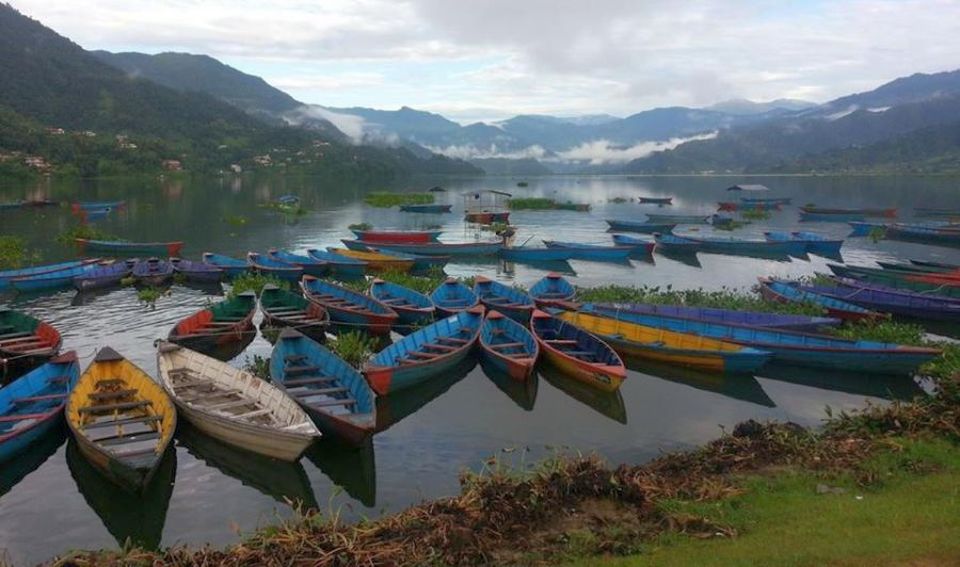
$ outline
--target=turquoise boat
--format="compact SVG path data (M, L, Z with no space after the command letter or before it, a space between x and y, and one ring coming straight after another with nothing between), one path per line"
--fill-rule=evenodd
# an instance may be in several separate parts
M560 247L549 248L547 247L531 247L521 246L519 247L505 247L500 250L499 257L504 260L515 262L536 262L565 261L573 258L576 254L576 250Z
M270 373L272 381L294 399L316 423L323 434L354 444L362 444L374 433L376 425L375 396L362 374L338 356L294 329L286 328L280 334L270 357Z
M11 286L19 292L28 293L32 292L53 291L72 287L74 278L84 275L96 269L99 264L87 263L76 266L39 274L12 278L8 280Z
M444 282L437 287L429 296L436 307L438 315L444 317L456 314L479 304L479 297L468 287L461 282L454 278L447 278Z
M326 275L330 272L330 267L326 261L319 260L306 255L295 254L284 250L270 249L267 254L272 259L276 261L298 266L303 270L303 274L319 277Z
M97 263L101 260L98 258L91 258L82 260L68 261L54 264L50 264L0 271L0 291L12 287L10 281L14 278L20 278L36 276Z
M205 252L202 256L202 262L220 268L228 278L233 278L251 272L251 267L247 261L215 253Z
M482 304L489 309L494 309L523 324L527 324L536 305L533 299L525 293L512 287L482 276L476 276L473 290L479 298Z
M642 254L647 256L652 255L656 246L656 242L654 241L634 237L626 235L615 234L611 236L614 244L618 246L628 246L632 248L631 253L636 254Z
M576 288L558 273L552 272L546 276L537 281L529 290L529 294L540 308L572 302L576 294Z
M606 222L609 226L609 230L642 233L650 234L657 233L670 233L680 223L658 223L643 221L634 221L626 220L606 219Z
M655 235L656 244L666 247L680 247L684 249L694 249L701 252L737 255L760 255L774 257L784 257L789 256L802 257L806 252L806 244L798 241L751 240L731 237L701 236Z
M75 351L70 351L62 354L0 389L0 463L5 462L27 450L61 424L63 411L69 393L81 374Z
M471 355L478 338L483 318L483 307L475 306L469 309L436 322L411 334L392 344L374 356L365 366L364 373L371 387L380 395L386 395L436 379L443 379L451 375L451 370Z
M570 258L593 261L626 261L629 257L631 253L635 251L636 246L632 245L616 245L612 246L593 244L570 242L544 240L543 243L549 249L561 249L571 252Z
M292 264L274 259L254 252L249 252L247 256L248 262L256 273L272 276L282 280L294 282L299 281L304 272L303 268L297 265Z
M93 251L108 254L112 256L138 256L179 257L184 244L182 241L158 242L133 242L120 240L110 241L76 238L75 241L81 253L85 253Z
M760 278L760 292L763 297L769 300L782 303L810 304L818 306L824 309L828 316L850 321L870 320L882 318L883 315L860 306L829 296L802 289L788 282L777 281L767 278Z
M304 276L300 284L305 296L310 300L324 307L329 314L331 321L345 325L377 335L388 335L392 327L397 323L399 316L393 309L371 297L338 285L320 280L312 276Z
M323 250L315 249L310 249L306 252L313 260L322 262L328 267L330 271L336 274L362 277L367 269L367 262L353 258L351 258Z
M660 214L646 213L648 222L653 223L691 224L708 224L711 215L683 214Z
M806 247L806 252L828 257L834 257L838 256L843 243L843 239L830 239L817 233L804 231L784 232L772 231L764 232L765 238L770 241L783 242L802 242Z
M377 278L372 281L369 291L369 295L396 311L399 317L398 323L405 327L416 327L433 321L436 309L432 301L428 296L398 284Z
M743 325L717 323L679 317L612 311L603 311L603 316L683 333L689 333L740 344L773 353L774 361L801 366L868 373L901 375L913 373L917 368L941 355L941 351L937 349L871 341L855 341L828 336L793 332ZM581 310L591 312L590 306L582 306Z
M525 381L532 375L539 355L539 345L527 327L504 315L494 309L488 312L484 320L480 335L480 342L483 360L486 364L518 381Z

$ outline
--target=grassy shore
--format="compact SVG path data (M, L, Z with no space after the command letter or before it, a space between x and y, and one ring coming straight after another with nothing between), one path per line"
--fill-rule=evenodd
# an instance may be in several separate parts
M403 193L381 192L376 192L368 194L364 198L364 202L371 206L382 208L387 208L395 206L413 204L429 204L433 203L435 199L434 194L428 192L422 193Z
M179 546L154 552L132 548L116 551L75 552L58 560L75 565L403 565L805 565L949 565L960 555L960 395L960 349L947 345L944 356L921 369L935 383L936 394L828 417L816 431L788 423L745 422L699 449L663 455L647 464L610 466L595 457L561 456L519 470L488 461L480 472L462 472L460 495L419 504L396 514L354 524L342 523L336 515L307 511L294 520L263 528L224 550ZM606 287L579 291L581 299L666 302L783 311L781 304L765 302L746 292L727 290L716 292ZM927 344L920 327L885 321L842 326L836 333L848 337L890 339L910 344ZM439 282L437 276L416 282L422 289Z

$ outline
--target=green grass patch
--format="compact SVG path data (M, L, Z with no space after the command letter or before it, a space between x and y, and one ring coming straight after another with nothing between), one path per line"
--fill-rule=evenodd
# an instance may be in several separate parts
M348 331L350 332L341 333L335 338L329 341L328 345L330 349L348 363L357 368L362 367L363 363L369 359L377 349L377 341L373 338L360 331Z
M508 207L512 210L551 210L555 208L556 203L553 199L545 198L516 198L508 200Z
M232 280L232 286L227 296L229 300L246 291L252 291L259 296L263 288L270 283L282 289L289 289L289 283L271 275L245 273L238 276Z
M139 301L152 307L155 307L156 301L166 294L163 289L152 287L145 287L137 290L137 297Z
M16 236L0 236L0 270L13 269L21 268L28 263L36 263L40 261L40 257L38 253L34 253L28 252L25 241L21 238Z
M740 212L742 218L748 220L766 220L771 218L771 214L770 211L761 209L748 209Z
M253 355L252 357L248 356L245 357L242 369L264 380L269 381L270 379L270 357L262 357L258 355Z
M74 244L77 238L92 240L113 241L121 240L120 238L114 235L97 228L94 226L85 224L81 224L68 229L57 236L56 240L63 244Z
M433 194L428 192L424 193L403 193L381 192L375 192L369 194L364 197L364 202L371 206L385 208L402 205L419 204L429 204L433 203L435 199Z
M703 289L677 290L668 285L664 288L657 286L643 286L637 287L612 284L590 288L577 288L577 299L583 302L622 303L646 303L668 305L682 305L731 309L746 311L775 312L816 316L823 313L822 308L806 304L783 304L766 300L755 294L737 290L727 289L708 291Z
M244 226L250 221L247 217L240 215L228 215L223 218L224 222L229 225L235 227L239 227Z

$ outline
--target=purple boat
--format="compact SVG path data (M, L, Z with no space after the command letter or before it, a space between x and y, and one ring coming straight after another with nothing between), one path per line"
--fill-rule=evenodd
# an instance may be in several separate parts
M843 278L836 278L837 286L800 286L799 289L825 295L873 310L903 316L941 321L960 322L960 299L871 284Z
M178 258L170 258L169 261L176 273L181 275L188 281L216 283L220 281L223 275L223 269L215 265Z
M160 286L172 278L173 272L173 265L169 262L156 258L138 261L133 267L132 274L141 284L153 286Z
M121 285L122 280L130 275L134 266L139 261L136 259L129 259L116 261L111 264L99 267L74 277L73 282L75 288L81 292L118 286Z
M634 303L597 303L585 305L591 310L603 314L618 312L647 315L658 315L670 317L679 317L713 323L744 325L794 331L815 331L822 326L835 326L840 324L841 320L833 318L746 311L740 311L716 308Z

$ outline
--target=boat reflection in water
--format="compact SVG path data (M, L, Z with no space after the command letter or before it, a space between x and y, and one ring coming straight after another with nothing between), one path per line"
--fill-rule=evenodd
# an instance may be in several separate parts
M777 363L766 365L758 374L758 377L826 390L890 400L908 401L925 392L913 377L898 375L879 375L798 367Z
M36 442L30 445L29 449L18 454L15 459L8 460L0 464L0 498L30 474L39 468L53 455L57 452L67 438L67 427L62 423Z
M319 508L306 472L300 462L285 462L230 446L202 433L185 421L178 425L177 440L189 453L208 465L277 501L303 511Z
M257 329L255 326L253 330L237 334L237 340L218 345L211 345L204 348L199 348L193 349L198 352L224 362L228 362L241 355L257 336Z
M519 264L531 268L548 272L554 272L575 277L577 274L573 267L566 260L542 261L530 261L500 260L498 266L497 272L507 275L514 275L516 272L516 265Z
M736 400L743 401L770 408L776 407L776 403L768 396L754 376L747 374L726 374L706 372L674 365L660 364L629 357L624 357L624 362L630 370L640 373L648 377L658 378L673 383L685 385L699 390L719 394Z
M496 386L500 390L504 393L515 403L521 408L527 411L532 411L535 404L538 388L538 378L535 372L527 380L517 380L512 378L504 372L493 367L482 359L480 364L484 373Z
M335 484L341 488L351 497L367 507L374 507L376 503L376 475L373 439L369 437L362 445L354 446L346 445L329 438L323 438L306 452L307 458L316 466Z
M71 439L67 445L66 458L68 468L86 502L100 518L108 531L121 547L131 544L151 550L157 549L161 543L167 512L175 481L177 463L175 450L168 449L149 484L139 494L121 490L90 465L80 452L75 441Z
M406 388L385 396L378 396L376 400L377 423L376 428L377 433L385 431L408 416L414 413L441 395L471 372L477 364L477 356L470 356L442 376L438 376L412 388Z
M663 249L659 247L654 251L663 257L683 264L691 267L702 268L702 265L697 255L696 251L690 251Z
M623 424L627 424L627 415L625 405L619 389L611 392L601 390L562 373L551 365L544 365L538 368L539 375L553 386L580 402L588 406L599 413L613 420Z

